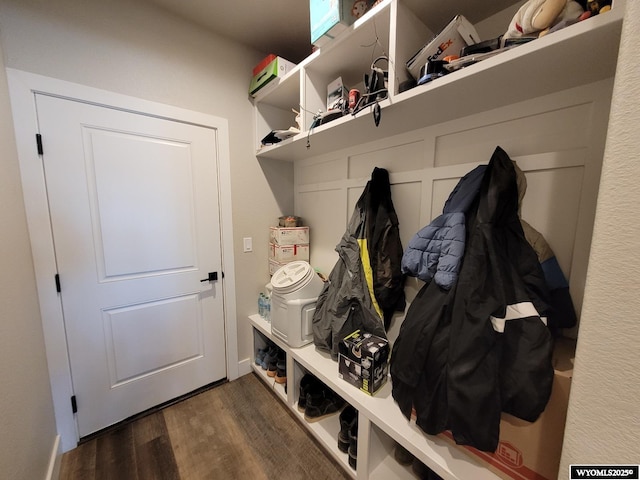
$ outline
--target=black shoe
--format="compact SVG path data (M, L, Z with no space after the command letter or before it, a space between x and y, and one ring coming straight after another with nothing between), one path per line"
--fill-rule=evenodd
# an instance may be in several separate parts
M346 405L340 414L340 431L338 434L338 447L340 451L347 453L350 445L349 436L349 431L353 425L357 420L358 413L356 409L350 405Z
M396 442L394 450L394 457L399 464L406 466L411 465L415 459L415 456L412 454L400 444Z
M345 402L341 397L320 382L320 385L315 387L307 393L306 398L305 411L304 418L309 422L315 422L324 418L330 415L338 413L343 407Z
M311 374L307 373L301 379L299 384L300 388L298 402L298 410L304 413L306 405L306 397L308 392L315 387L322 384L316 377Z
M442 478L434 472L428 467L417 459L414 459L412 466L412 470L417 476L421 480L442 480Z
M358 418L357 415L355 420L351 426L348 432L349 436L348 461L349 465L354 469L358 468L357 467L357 447L358 425Z

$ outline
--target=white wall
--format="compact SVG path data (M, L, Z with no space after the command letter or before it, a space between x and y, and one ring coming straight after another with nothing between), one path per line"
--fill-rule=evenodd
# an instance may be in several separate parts
M640 34L640 2L627 0L622 40L614 89L608 134L581 323L560 474L562 479L568 478L569 464L586 463L638 463L640 459L640 349L637 344L640 337L640 298L638 294L640 278L640 257L638 250L640 235L640 139L637 134L640 123L640 84L638 78Z
M252 342L246 317L256 309L255 302L259 290L267 280L267 252L268 226L273 224L280 214L293 210L292 187L293 175L291 165L256 161L253 140L253 109L247 93L252 68L265 54L233 43L144 2L90 0L79 2L75 0L0 0L0 33L5 50L6 66L145 99L219 116L229 119L232 187L232 212L234 225L239 359L250 358ZM254 237L254 253L242 254L242 237Z
M0 126L0 185L0 281L0 433L0 470L2 478L21 479L42 479L46 476L50 455L54 454L56 432L40 314L36 299L37 295L17 158L3 57L0 41Z

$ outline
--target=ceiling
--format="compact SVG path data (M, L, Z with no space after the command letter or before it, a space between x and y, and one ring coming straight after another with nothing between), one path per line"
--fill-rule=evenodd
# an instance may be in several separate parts
M309 26L309 0L303 0L168 0L144 0L162 7L172 13L226 37L266 53L274 53L295 63L299 62L311 53ZM517 0L493 0L489 1L463 0L450 1L444 0L402 0L406 5L435 33L444 27L450 19L461 12L470 22L475 23L517 2Z

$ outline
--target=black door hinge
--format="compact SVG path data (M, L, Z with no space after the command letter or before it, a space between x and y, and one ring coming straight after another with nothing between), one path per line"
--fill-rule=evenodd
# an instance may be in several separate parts
M72 413L76 414L78 410L77 407L77 402L76 397L74 394L71 398Z
M61 292L61 287L59 274L57 274L56 273L55 278L56 291L59 293Z
M43 151L42 138L41 134L37 133L36 136L37 151L39 155L43 155Z

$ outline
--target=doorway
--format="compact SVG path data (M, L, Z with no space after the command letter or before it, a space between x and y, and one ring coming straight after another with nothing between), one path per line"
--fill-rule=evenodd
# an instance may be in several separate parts
M214 381L238 376L230 212L228 137L226 120L17 71L8 71L22 175L57 421L64 451L74 447L78 438ZM35 141L28 147L36 132L41 135L42 152L34 159ZM52 278L57 279L59 288L51 295Z

